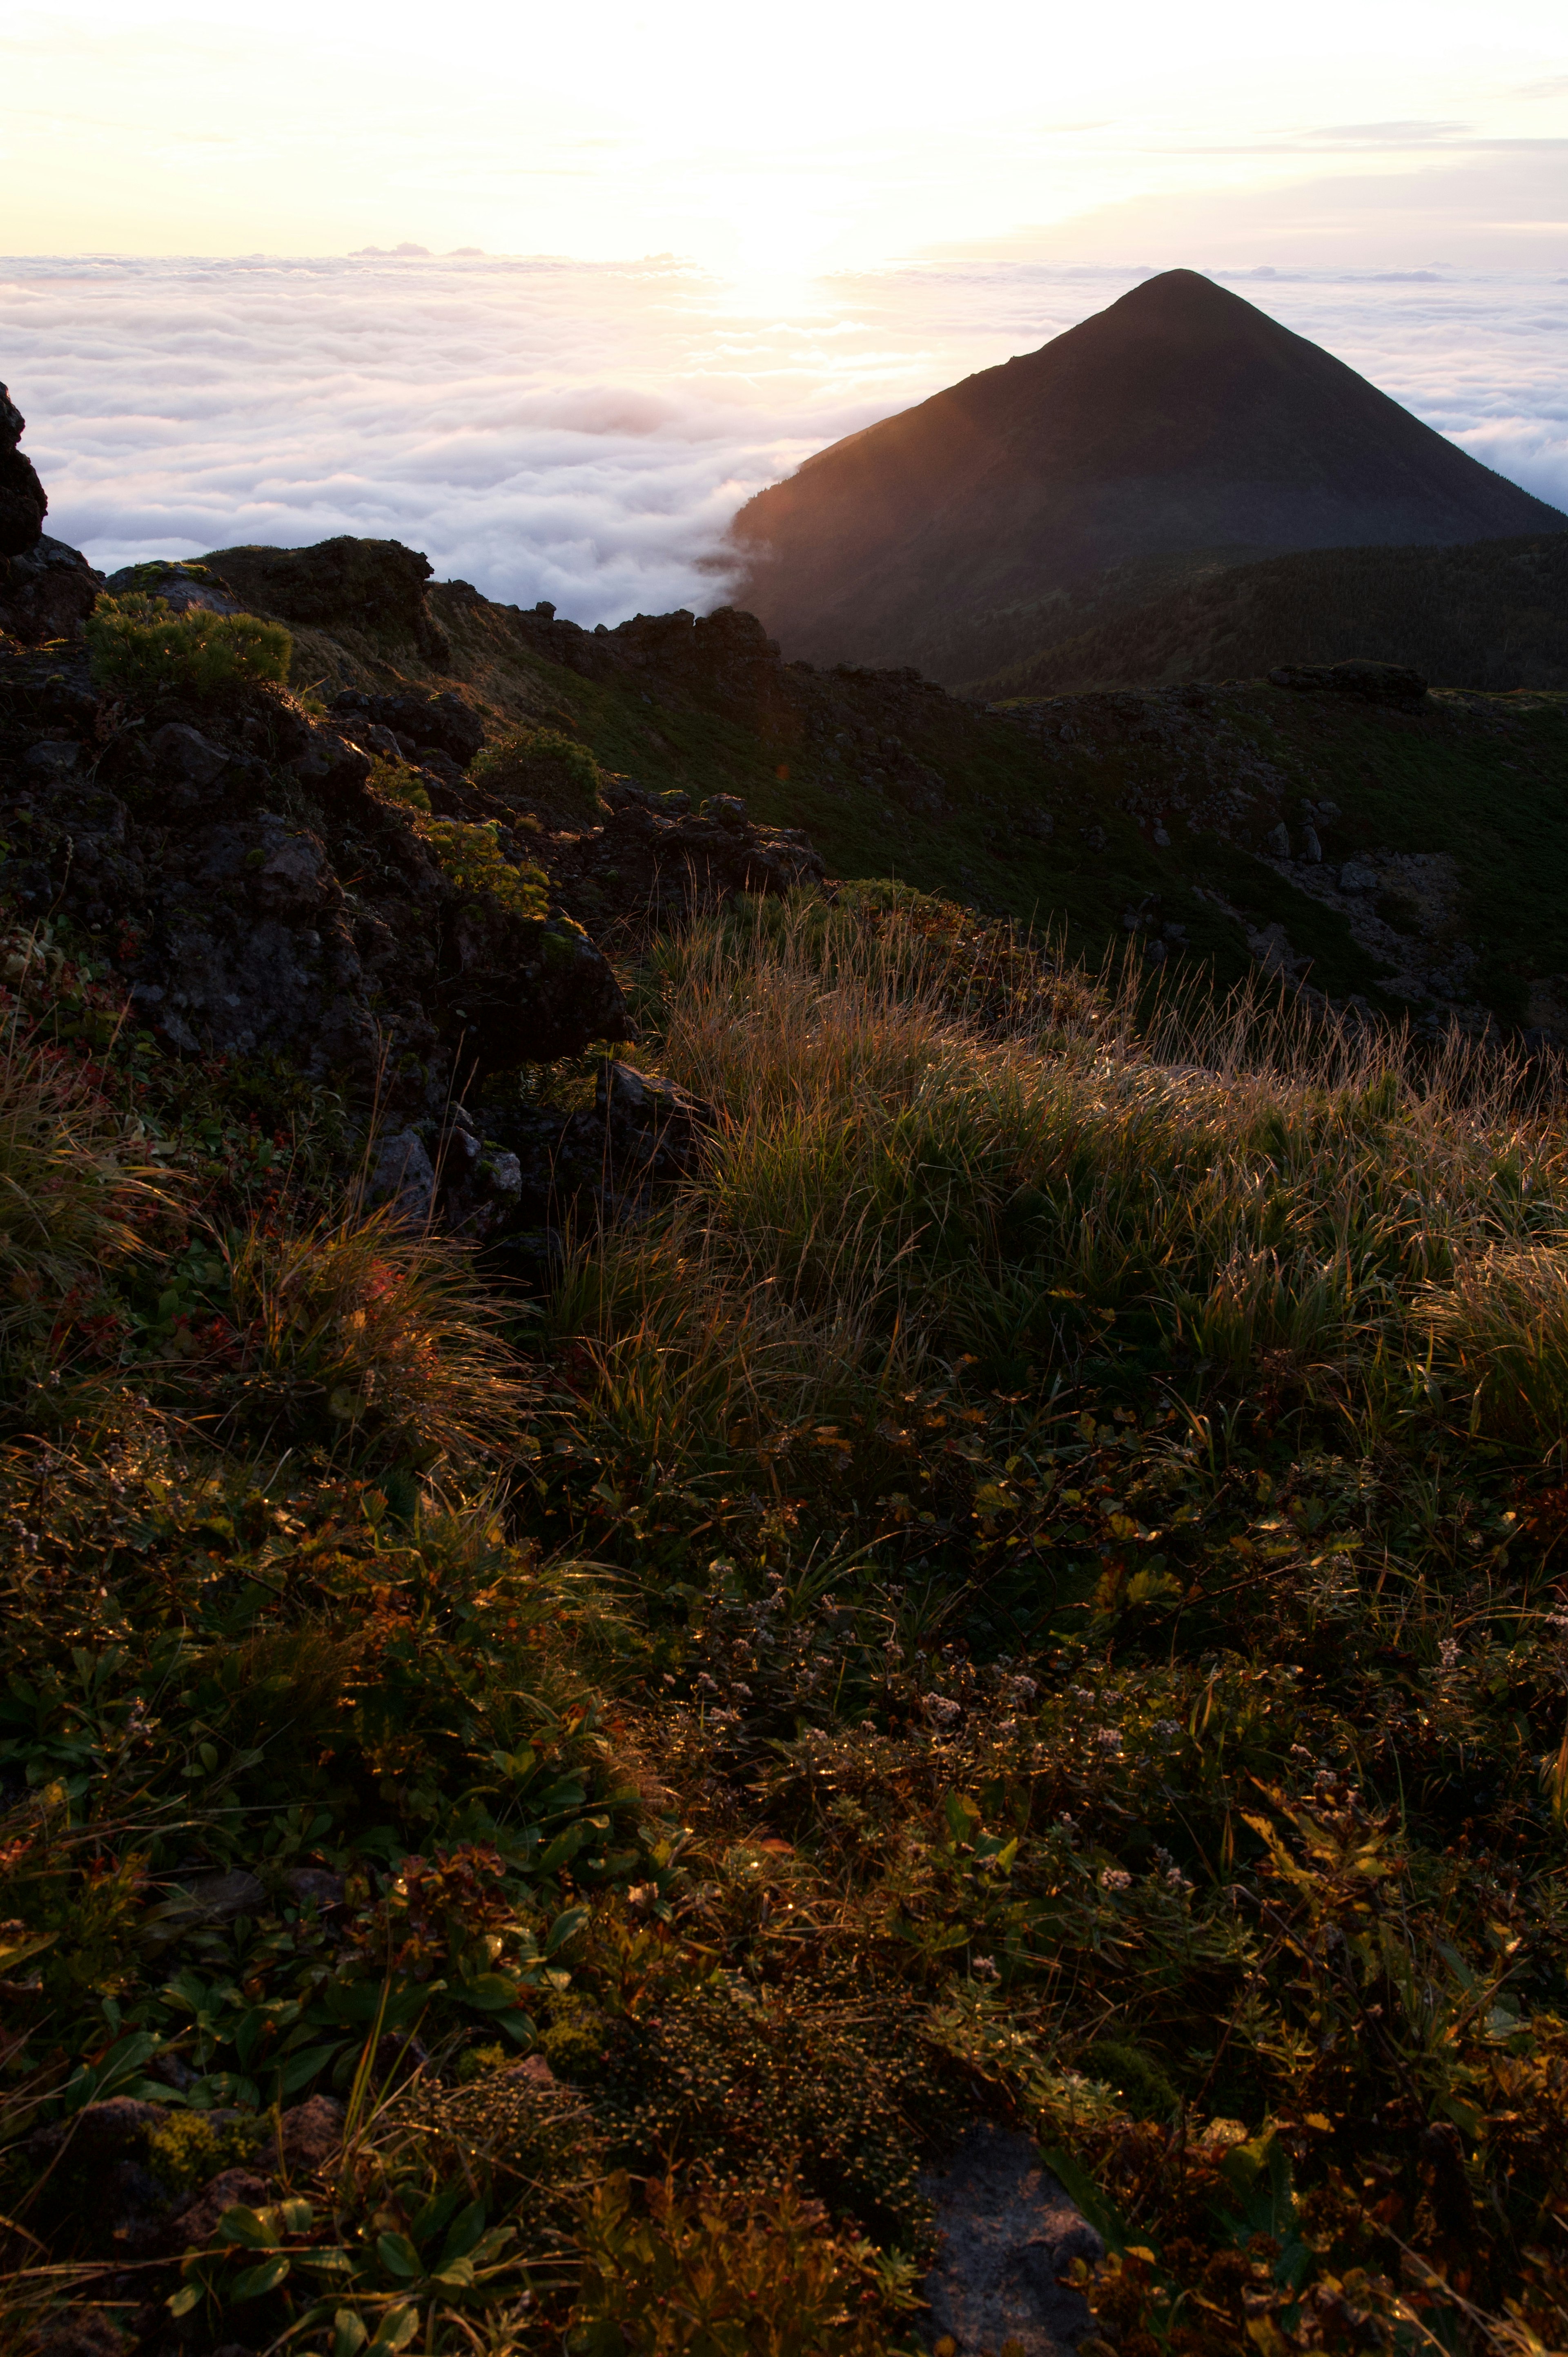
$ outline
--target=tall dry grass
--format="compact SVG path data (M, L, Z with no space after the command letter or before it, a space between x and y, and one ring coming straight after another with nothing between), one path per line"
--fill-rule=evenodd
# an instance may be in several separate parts
M48 952L35 934L13 933L0 942L0 1354L47 1340L69 1303L91 1299L112 1273L144 1250L143 1225L158 1209L170 1209L180 1191L178 1180L155 1165L135 1124L107 1098L93 1070L55 1041L29 1006L32 986L47 979Z
M511 1457L527 1394L518 1361L500 1331L501 1308L475 1275L470 1254L446 1239L410 1229L392 1205L366 1211L354 1203L344 1213L279 1232L254 1223L227 1247L233 1326L241 1340L241 1366L220 1392L223 1421L252 1436L264 1429L277 1438L343 1438L360 1456L373 1455L419 1465Z
M875 923L798 904L701 924L660 950L661 1061L671 1076L720 1108L720 1135L708 1168L650 1230L599 1239L579 1259L553 1314L596 1357L600 1406L639 1445L693 1448L732 1424L834 1417L965 1353L996 1381L1114 1371L1118 1355L1205 1383L1256 1381L1377 1413L1420 1380L1443 1383L1500 1431L1551 1443L1568 1396L1568 1175L1561 1115L1517 1063L1463 1040L1423 1053L1384 1030L1331 1024L1257 994L1165 996L1153 1003L1131 968L1062 983L978 1022L962 959L893 913Z

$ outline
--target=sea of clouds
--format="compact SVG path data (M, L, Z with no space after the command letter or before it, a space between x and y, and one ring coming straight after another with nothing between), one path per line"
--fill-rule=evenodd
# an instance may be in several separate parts
M1150 272L1006 260L928 263L748 295L665 256L627 264L403 253L308 260L0 260L0 371L28 419L27 444L50 494L49 529L106 569L149 554L189 555L246 540L296 546L338 533L396 537L427 553L436 570L525 605L544 597L584 624L723 600L723 534L739 502L818 448L969 373L1037 345L1111 301ZM1477 457L1556 505L1568 506L1568 283L1543 275L1214 271L1212 274L1339 356Z

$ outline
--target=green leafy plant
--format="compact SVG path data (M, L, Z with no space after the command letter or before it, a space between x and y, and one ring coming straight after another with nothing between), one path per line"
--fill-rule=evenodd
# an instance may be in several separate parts
M542 919L548 911L548 882L542 870L531 864L517 866L507 859L497 838L497 822L475 823L433 818L418 822L418 832L431 848L444 871L457 887L503 909L510 915L530 920Z

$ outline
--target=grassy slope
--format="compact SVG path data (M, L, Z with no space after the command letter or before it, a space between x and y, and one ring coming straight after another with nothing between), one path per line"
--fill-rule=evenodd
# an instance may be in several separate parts
M641 1057L720 1109L709 1157L645 1222L579 1239L547 1306L521 1318L463 1254L344 1204L327 1098L282 1073L165 1058L59 941L8 935L0 1061L0 1577L8 1641L0 1712L0 2308L19 2336L55 2302L99 2315L94 2357L294 2346L317 2357L571 2347L584 2357L873 2357L908 2340L908 2280L929 2245L916 2169L975 2110L1026 2127L1048 2147L1112 2248L1095 2294L1100 2347L1139 2357L1383 2346L1536 2357L1568 2328L1562 1427L1568 1405L1568 1168L1560 1112L1479 1055L1404 1067L1381 1037L1326 1038L1244 1006L1155 1024L961 909L866 889L735 911L647 952ZM502 615L453 613L461 674L496 719L565 716L616 766L817 823L840 866L986 877L1099 943L1145 877L1308 917L1288 883L1219 834L1150 840L1147 800L1197 759L1168 710L1079 702L1066 742L893 681L793 675L757 705L542 663ZM1496 896L1509 837L1476 813L1505 776L1541 793L1562 712L1524 703L1401 717L1240 691L1204 720L1219 776L1332 786L1354 829L1464 825ZM343 2156L226 2190L205 2222L143 2242L92 2137L145 2136L151 2203L276 2152L274 2112L320 2091L346 2105ZM846 725L899 737L947 780L948 815L920 818L832 769ZM306 678L418 676L396 648L300 633ZM1058 824L1020 880L1006 829L1046 800Z
M1282 663L1369 657L1412 665L1439 684L1486 689L1568 686L1568 534L1444 548L1346 549L1301 553L1224 568L1193 559L1175 582L1130 578L1097 584L1073 607L1061 598L1051 608L979 619L940 664L940 676L980 683L973 692L996 696L1262 674ZM1036 640L1026 655L1020 640L1033 619Z
M1243 683L1217 691L1200 737L1161 727L1171 707L1155 700L1084 698L1051 710L1047 736L1033 740L1015 720L873 673L780 672L781 695L752 712L652 672L595 681L542 658L505 608L433 600L455 643L457 675L499 718L559 715L575 723L603 762L653 787L739 793L767 821L807 828L838 875L893 875L1064 936L1075 954L1096 955L1120 938L1129 908L1185 926L1189 951L1228 985L1248 968L1246 940L1235 919L1198 895L1212 890L1259 927L1280 922L1330 995L1378 997L1379 963L1352 941L1348 923L1253 856L1280 817L1295 826L1300 799L1337 801L1345 816L1323 835L1328 859L1379 847L1452 854L1461 872L1464 935L1482 951L1481 997L1507 1023L1525 1020L1531 980L1568 969L1568 695L1432 696L1417 716ZM857 777L857 760L828 761L833 736L844 729L895 735L946 783L940 813L905 810ZM1155 846L1150 817L1173 782L1209 761L1217 784L1234 778L1259 798L1252 809L1193 832L1174 817L1168 850ZM305 631L298 668L370 680L387 665L365 641L328 641ZM437 679L403 650L398 675ZM1040 811L1056 820L1048 841L1034 831ZM1099 826L1106 840L1097 848L1083 831Z
M1464 2345L1451 2294L1475 2304L1474 2352L1534 2357L1568 2324L1562 2211L1568 2146L1559 1439L1568 1383L1563 1127L1479 1061L1403 1075L1377 1041L1325 1044L1224 1013L1156 1032L953 909L848 908L746 911L653 952L647 1055L725 1110L711 1165L650 1223L584 1242L506 1394L450 1256L387 1232L310 1226L323 1187L304 1157L286 1184L223 1071L60 1065L28 1030L83 1019L80 973L23 959L5 1074L12 1138L38 1083L80 1091L80 1146L58 1160L76 1265L47 1267L24 1230L5 1237L35 1311L7 1342L1 1560L10 1655L0 1730L7 1970L6 2298L19 2325L54 2298L94 2303L148 2352L289 2345L343 2357L370 2334L448 2353L571 2346L616 2357L764 2357L771 2329L815 2357L874 2357L905 2339L899 2291L929 2223L912 2174L955 2118L989 2111L1045 2141L1113 2247L1096 2295L1101 2348L1197 2357L1275 2349ZM165 2106L151 2159L166 2186L257 2156L272 2106L317 2088L349 2106L347 2159L137 2265L99 2246L80 2159L45 2175L16 2138L116 2093ZM185 1205L131 1265L91 1221L122 1202L114 1099L128 1082ZM205 1917L177 1894L202 1868L254 1877L243 1912ZM668 2319L697 2295L718 2309L703 2340Z

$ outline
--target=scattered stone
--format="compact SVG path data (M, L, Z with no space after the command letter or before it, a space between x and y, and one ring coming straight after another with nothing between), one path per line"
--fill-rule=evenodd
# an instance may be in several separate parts
M1097 2265L1105 2257L1101 2239L1041 2162L1031 2139L981 2122L968 2129L944 2168L923 2176L920 2184L935 2209L940 2253L923 2287L930 2312L928 2329L933 2340L949 2335L963 2357L1001 2351L1010 2342L1025 2357L1059 2357L1074 2349L1091 2326L1090 2311L1081 2294L1058 2281L1075 2258Z
M300 1907L314 1904L324 1913L328 1910L346 1903L346 1888L343 1878L326 1869L296 1867L286 1871L282 1878L284 1890Z
M88 2104L63 2118L37 2128L26 2141L29 2158L41 2169L68 2147L72 2163L96 2167L145 2153L148 2138L166 2116L160 2105L127 2097L116 2097Z
M1291 845L1288 829L1282 821L1272 830L1268 837L1269 847L1278 858L1288 859L1290 856Z
M22 2357L124 2357L132 2345L102 2311L88 2308L80 2308L47 2319L20 2343Z

